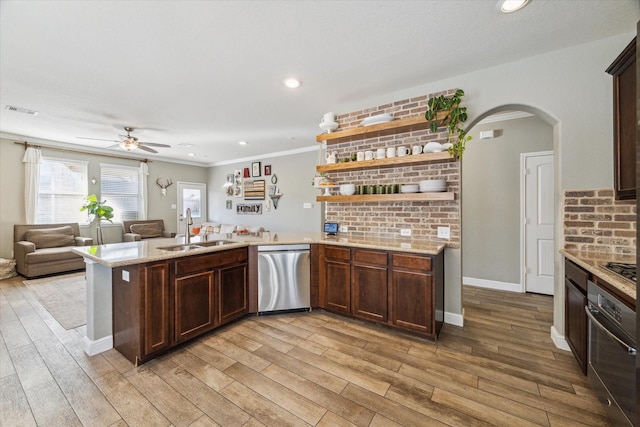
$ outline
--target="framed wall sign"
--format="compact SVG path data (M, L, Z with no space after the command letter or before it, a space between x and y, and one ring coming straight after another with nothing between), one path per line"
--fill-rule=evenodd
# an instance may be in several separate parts
M265 193L266 189L265 180L244 180L244 200L265 200Z
M252 177L260 177L261 175L261 163L259 162L253 162L252 165Z
M264 170L264 174L265 176L270 175L271 175L271 165L265 165Z

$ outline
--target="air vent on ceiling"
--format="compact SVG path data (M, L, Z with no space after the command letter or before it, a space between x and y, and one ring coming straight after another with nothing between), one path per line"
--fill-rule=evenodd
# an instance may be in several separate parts
M25 108L18 107L10 105L6 105L6 109L10 111L12 111L26 114L34 116L38 115L38 112L34 110L30 110Z

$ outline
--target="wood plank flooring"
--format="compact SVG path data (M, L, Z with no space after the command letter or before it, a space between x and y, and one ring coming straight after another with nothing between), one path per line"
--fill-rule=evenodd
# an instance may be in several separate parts
M90 358L81 349L82 328L67 331L56 322L17 277L0 282L0 426L127 426L372 426L609 426L604 411L570 353L556 349L549 338L552 319L552 297L464 287L465 328L445 325L437 343L320 311L246 318L136 368L114 349Z

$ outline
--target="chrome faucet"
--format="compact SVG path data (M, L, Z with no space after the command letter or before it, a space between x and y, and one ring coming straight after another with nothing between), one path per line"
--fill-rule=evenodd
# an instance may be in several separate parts
M186 232L185 243L188 244L190 243L190 226L193 225L193 222L190 208L186 208Z

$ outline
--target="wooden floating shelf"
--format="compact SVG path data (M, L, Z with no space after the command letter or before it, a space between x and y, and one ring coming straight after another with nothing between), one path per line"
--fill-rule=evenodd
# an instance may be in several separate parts
M425 119L424 115L419 115L395 120L388 122L376 124L368 126L361 126L345 130L317 135L316 138L317 142L322 142L326 141L327 144L334 144L349 141L356 140L401 133L429 129L429 122ZM437 114L437 118L442 119L448 112L442 112Z
M448 151L434 153L424 153L417 155L411 155L374 160L356 161L341 163L317 165L315 169L319 172L338 172L376 168L406 166L413 166L423 164L439 162L453 161L454 157L449 154Z
M450 201L455 200L455 192L430 192L428 193L409 193L362 195L353 195L347 196L343 195L321 196L317 196L316 199L319 202L383 202L406 201Z

